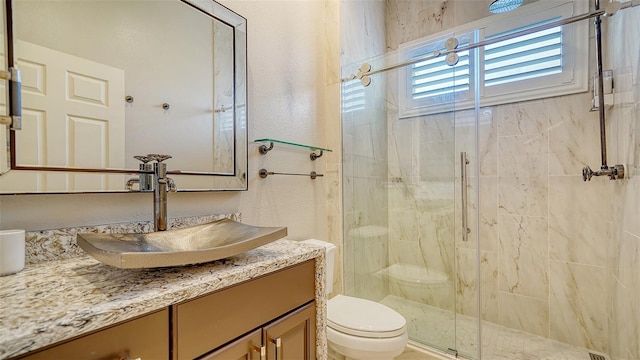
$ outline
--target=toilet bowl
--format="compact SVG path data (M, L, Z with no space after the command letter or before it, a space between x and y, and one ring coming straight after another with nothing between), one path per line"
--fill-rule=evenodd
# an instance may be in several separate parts
M335 359L370 360L390 360L402 353L407 345L408 337L405 318L394 310L382 304L369 300L343 295L338 295L327 301L327 337L330 359L333 353ZM326 251L326 274L327 278L326 295L330 294L332 290L332 283L335 260L335 246L327 242L313 239L303 242L325 247Z
M386 360L392 359L402 353L408 341L405 318L387 306L368 300L342 295L338 295L328 301L327 306L327 338L330 348L349 359Z

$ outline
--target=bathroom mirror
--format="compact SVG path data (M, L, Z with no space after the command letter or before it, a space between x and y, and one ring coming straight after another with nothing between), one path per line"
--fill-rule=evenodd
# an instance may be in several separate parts
M179 191L247 190L246 41L246 19L212 0L147 0L125 1L92 0L12 0L11 5L13 37L7 58L22 72L22 130L9 132L11 170L0 177L0 193L124 192L126 180L137 174L140 162L133 156L155 153L168 154L173 157L164 162Z

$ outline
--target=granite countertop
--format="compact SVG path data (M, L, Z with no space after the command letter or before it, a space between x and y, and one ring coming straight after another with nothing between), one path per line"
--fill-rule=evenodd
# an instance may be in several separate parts
M278 241L230 258L194 266L153 269L119 269L105 265L88 256L29 264L22 272L0 278L0 297L2 304L0 315L0 359L12 357L135 317L305 261L318 257L322 259L316 263L316 299L319 303L319 323L323 324L324 293L324 251L314 246L287 240Z

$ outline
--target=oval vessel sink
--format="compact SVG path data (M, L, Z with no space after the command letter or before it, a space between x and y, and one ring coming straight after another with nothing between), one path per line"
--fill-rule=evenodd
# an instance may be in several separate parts
M287 227L261 227L251 226L227 219L223 219L213 222L188 228L141 234L134 233L118 234L99 234L91 233L77 234L77 244L89 254L101 262L119 268L149 268L179 266L208 262L233 256L261 246L279 239L287 235Z

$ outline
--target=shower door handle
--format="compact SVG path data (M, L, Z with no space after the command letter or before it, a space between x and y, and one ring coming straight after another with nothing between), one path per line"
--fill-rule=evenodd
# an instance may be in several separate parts
M468 226L467 203L467 182L468 184L467 175L467 166L469 163L466 152L461 152L460 160L461 172L461 199L462 205L461 209L462 227L462 241L468 241L468 237L470 230Z

